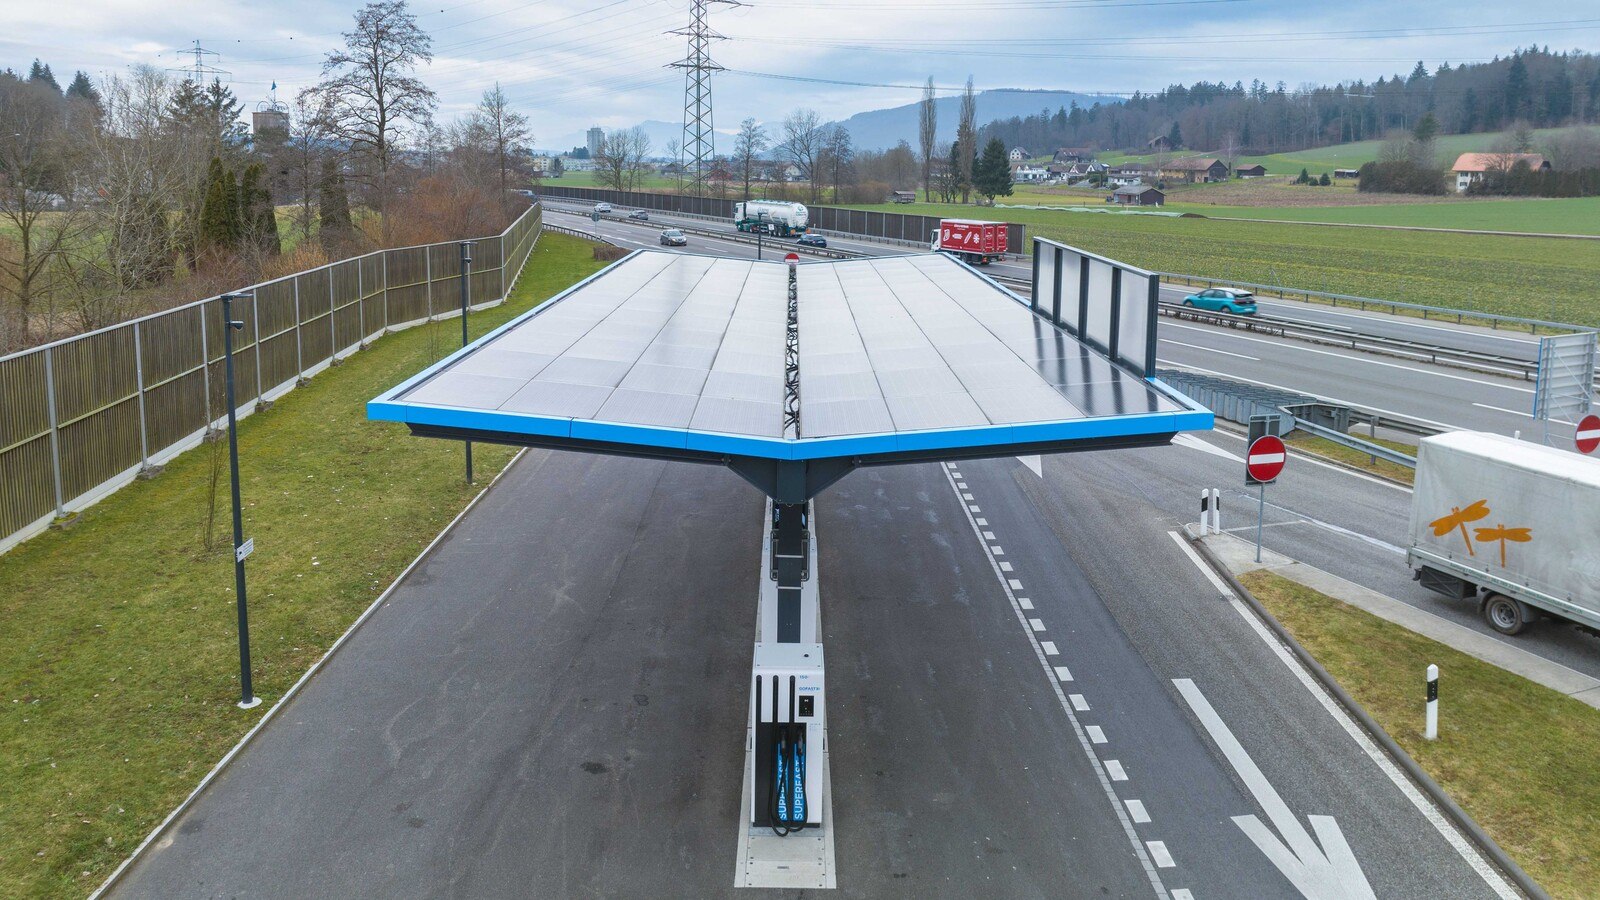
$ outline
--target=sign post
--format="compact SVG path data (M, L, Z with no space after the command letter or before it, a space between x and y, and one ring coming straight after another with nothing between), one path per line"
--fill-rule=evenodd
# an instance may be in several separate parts
M1575 443L1577 451L1584 454L1590 454L1600 447L1600 416L1591 413L1583 417L1579 422L1575 430Z
M1264 497L1266 484L1274 481L1283 470L1286 460L1286 447L1281 439L1271 434L1265 434L1253 440L1249 445L1246 456L1246 483L1258 485L1258 518L1255 562L1262 562L1262 537L1264 517Z
M233 355L233 331L243 329L245 322L233 318L232 303L239 300L254 300L253 292L225 293L219 297L223 317L225 375L233 529L236 606L238 629L241 699L237 705L242 709L252 709L262 701L253 694L247 606L245 560L254 550L253 538L246 540L243 534Z

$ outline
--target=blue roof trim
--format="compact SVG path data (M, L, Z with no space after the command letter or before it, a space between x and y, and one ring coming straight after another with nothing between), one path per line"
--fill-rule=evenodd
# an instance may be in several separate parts
M1074 419L1062 421L799 439L771 438L494 411L471 410L375 399L367 404L370 419L447 428L554 437L784 460L806 460L882 455L934 450L965 450L978 447L1075 441L1212 429L1215 420L1211 412L1188 402L1185 411Z

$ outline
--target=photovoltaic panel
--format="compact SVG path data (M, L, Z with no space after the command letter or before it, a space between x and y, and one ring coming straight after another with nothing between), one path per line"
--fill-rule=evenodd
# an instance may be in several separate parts
M432 433L487 431L785 458L809 458L942 447L1071 441L1106 434L1156 434L1209 426L1209 415L1106 359L976 272L942 255L912 255L804 265L798 268L799 434L784 428L788 268L781 264L642 250L373 401L371 415L430 427Z

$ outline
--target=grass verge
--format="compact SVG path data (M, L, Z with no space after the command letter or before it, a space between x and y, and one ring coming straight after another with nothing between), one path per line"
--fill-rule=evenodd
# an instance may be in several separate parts
M1276 575L1265 571L1246 574L1240 580L1297 640L1523 869L1556 897L1593 898L1600 881L1600 755L1600 711ZM1424 674L1428 664L1441 667L1439 740L1423 740Z
M364 403L459 345L459 321L449 320L391 334L239 424L246 529L259 548L248 564L255 689L265 704L250 712L240 711L224 442L185 453L151 481L137 482L83 513L72 529L40 535L0 560L0 853L0 896L81 896L98 884L512 456L509 447L479 446L475 453L479 487L464 485L460 444L411 438L403 424L368 422ZM482 334L597 269L589 243L555 233L543 236L508 303L471 317L472 332ZM222 460L213 551L202 539L216 459Z
M1297 430L1284 439L1291 448L1362 470L1408 484L1413 484L1415 472L1412 468L1379 458L1375 458L1357 449ZM1414 457L1417 452L1416 446L1380 438L1374 438L1363 435L1351 435L1362 440L1375 443Z

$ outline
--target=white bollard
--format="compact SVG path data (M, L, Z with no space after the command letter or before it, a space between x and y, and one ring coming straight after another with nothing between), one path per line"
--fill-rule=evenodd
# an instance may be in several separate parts
M1209 489L1202 489L1200 501L1199 524L1199 534L1202 538L1207 535L1210 518L1209 504L1210 498L1210 493Z
M1212 532L1219 534L1222 532L1220 519L1221 499L1221 494L1220 489L1211 488L1211 502Z
M1427 669L1427 698L1426 707L1425 738L1429 740L1436 740L1438 732L1438 684L1439 670L1437 665L1430 664Z

